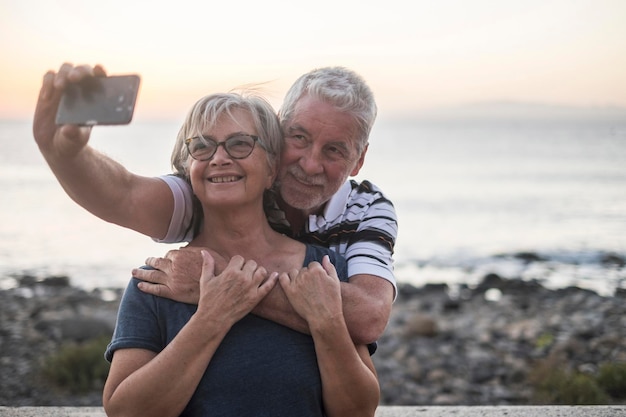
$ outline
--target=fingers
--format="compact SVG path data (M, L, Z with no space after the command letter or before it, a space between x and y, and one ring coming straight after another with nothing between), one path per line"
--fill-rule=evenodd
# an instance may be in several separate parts
M287 289L290 285L291 281L291 279L288 273L284 272L279 274L278 279L280 285L283 289L283 290L287 291Z
M38 99L36 106L33 125L33 133L36 140L40 143L41 139L53 137L56 127L54 121L59 103L62 95L62 90L55 88L55 82L57 74L52 71L49 71L44 75Z
M88 77L102 76L106 74L102 66L98 65L96 67L92 67L89 65L80 65L70 69L70 70L67 74L67 79L71 82L78 82Z
M173 299L173 294L169 287L164 285L147 282L142 281L138 283L138 287L142 292L156 296L164 298Z
M68 138L78 138L81 133L83 132L88 135L90 134L92 127L90 126L67 125L66 125L60 126L60 131L62 135Z
M43 76L42 86L40 90L39 97L39 101L45 101L49 100L52 96L54 91L54 84L55 74L53 71L49 71Z
M278 280L278 273L274 272L267 277L267 273L263 267L261 275L261 283L258 288L258 293L259 299L263 298L273 289L276 284Z
M244 261L242 268L241 268L244 273L249 276L255 277L257 272L257 271L261 270L265 272L265 269L261 267L259 268L257 263L254 260Z
M322 262L322 266L329 276L334 277L332 278L338 279L336 269L330 260L330 258L327 254L323 258Z
M287 272L283 272L279 274L278 279L280 285L286 292L290 290L291 285L295 283L296 278L303 272L307 271L307 267L303 267L301 270L293 269Z
M150 257L145 260L146 265L161 271L167 271L171 264L170 260L166 258L154 257Z
M132 276L143 281L145 281L156 284L166 284L166 275L162 271L153 269L136 268L132 270Z
M202 272L201 279L206 279L214 277L215 262L213 258L209 252L205 250L201 250L201 254L203 262L202 267Z
M55 77L54 82L54 86L59 89L64 89L68 82L75 83L89 77L99 77L106 76L106 72L103 66L99 64L94 67L86 64L75 66L70 63L63 63Z
M78 82L85 78L90 76L97 77L102 77L106 76L106 71L102 65L98 64L94 67L87 65L74 66L70 63L63 63L57 72L50 70L44 75L39 97L40 100L48 100L54 97L54 93L63 91L68 82Z
M277 280L277 273L271 274L276 276L268 276L267 270L263 267L258 265L256 261L252 260L246 260L238 255L231 258L227 268L236 271L240 271L243 273L243 277L247 277L251 278L253 282L257 284L259 287L265 283L268 279Z
M315 261L310 263L307 268L311 273L324 271L328 275L333 278L338 279L337 273L335 268L330 259L329 255L324 255L323 259L322 259L321 263Z
M231 258L227 265L227 269L228 268L236 270L240 270L245 266L246 262L242 256L236 255Z
M94 67L93 71L93 75L96 76L106 76L106 71L102 65L98 64Z
M62 91L65 87L67 85L69 72L70 73L74 67L71 63L63 63L55 75L53 82L54 88Z

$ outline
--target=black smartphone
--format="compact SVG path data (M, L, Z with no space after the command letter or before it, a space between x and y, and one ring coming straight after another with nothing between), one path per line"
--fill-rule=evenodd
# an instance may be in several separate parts
M63 94L56 116L56 125L71 124L88 126L99 125L113 125L128 124L132 119L140 85L140 77L134 74L103 77L90 77L78 83L68 84Z

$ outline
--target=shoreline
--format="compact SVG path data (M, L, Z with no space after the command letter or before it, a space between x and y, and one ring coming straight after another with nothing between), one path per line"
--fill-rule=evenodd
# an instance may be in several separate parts
M529 381L534 374L549 366L593 376L606 363L626 363L626 290L618 289L612 297L601 296L591 291L573 287L556 290L548 289L537 282L503 278L495 274L487 274L477 287L462 286L452 293L446 284L429 284L419 287L401 283L387 329L378 342L378 350L373 357L381 384L381 405L530 405L538 401ZM45 356L57 351L62 344L92 339L112 333L122 288L87 290L71 286L69 277L55 276L40 279L26 275L17 278L18 287L0 290L0 317L2 324L0 335L0 404L11 406L101 406L101 389L84 394L74 394L52 389L38 376L38 365Z

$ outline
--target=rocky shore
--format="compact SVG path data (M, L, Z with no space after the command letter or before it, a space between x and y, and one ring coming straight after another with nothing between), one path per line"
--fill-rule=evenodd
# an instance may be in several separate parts
M613 297L602 297L593 292L576 288L549 290L535 282L502 279L491 273L475 288L461 288L452 292L446 285L429 285L419 288L401 284L388 327L378 344L378 350L374 356L382 390L381 405L510 405L533 404L537 399L532 382L545 377L547 372L556 369L594 376L604 363L622 364L626 362L626 291L619 289ZM81 343L112 332L121 289L102 289L89 292L70 286L68 277L49 277L43 280L24 275L15 277L17 285L13 288L0 290L0 405L11 406L69 405L96 406L101 404L101 392L98 387L87 393L71 393L52 385L41 376L40 369L44 359L68 343Z

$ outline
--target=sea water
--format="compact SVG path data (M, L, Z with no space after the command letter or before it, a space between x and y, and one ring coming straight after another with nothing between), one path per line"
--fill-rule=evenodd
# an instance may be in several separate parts
M626 269L620 259L626 259L626 123L526 122L423 122L408 120L379 120L374 128L364 166L356 179L368 179L381 187L394 204L399 218L399 234L395 252L395 268L398 281L414 284L438 283L474 285L490 272L509 278L536 279L550 287L579 286L609 295L618 287L626 287ZM39 152L33 138L29 121L0 123L0 286L14 286L13 275L26 273L40 276L59 274L70 276L73 284L87 288L125 286L133 267L143 264L146 257L160 255L181 245L159 245L145 236L99 220L75 204L63 191ZM90 144L138 174L153 176L170 172L169 157L180 122L140 122L120 127L94 127Z

